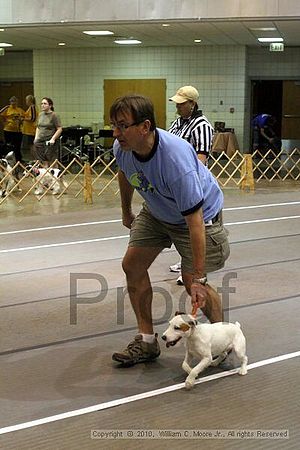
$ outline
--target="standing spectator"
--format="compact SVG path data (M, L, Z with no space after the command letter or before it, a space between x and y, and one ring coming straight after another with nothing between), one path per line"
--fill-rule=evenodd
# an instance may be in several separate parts
M114 152L119 168L118 176L121 197L123 225L130 229L129 244L122 264L126 277L129 296L137 321L139 333L123 351L115 352L112 357L115 361L128 365L152 360L158 357L160 353L159 345L153 329L152 312L152 288L148 271L151 265L164 248L169 248L174 242L182 258L183 277L186 289L191 296L192 305L200 307L211 322L223 321L222 307L220 298L216 292L210 298L206 284L206 273L221 269L229 255L229 246L226 231L222 222L223 195L218 183L209 170L199 161L193 148L188 142L156 127L153 106L150 100L140 95L127 95L115 100L110 110L111 127L114 131ZM145 201L140 213L136 217L132 210L132 199L135 188Z
M5 143L11 145L13 149L15 156L16 161L22 161L21 146L22 137L21 126L22 120L24 116L25 112L22 108L18 107L18 99L13 95L9 100L10 104L4 107L0 110L0 116L4 122L4 127L3 127Z
M253 150L266 150L271 149L277 152L280 152L282 143L280 138L276 134L274 127L276 122L276 118L269 114L259 114L252 119L253 135Z
M27 109L25 112L22 125L22 134L21 153L24 155L30 153L33 157L33 144L35 136L36 131L37 109L36 111L35 99L33 95L27 95L25 100L26 100Z
M177 112L179 116L171 125L168 131L188 141L193 147L197 154L199 159L205 164L207 163L212 144L213 132L213 127L208 120L198 108L199 92L192 86L182 86L170 100L176 103Z
M213 132L213 127L208 120L198 108L199 92L192 86L184 86L177 90L176 94L168 100L176 103L177 112L179 116L171 125L168 131L188 141L192 145L201 161L207 165L212 144ZM181 272L181 261L175 264L170 266L170 271L177 272ZM177 280L177 284L183 285L182 275L180 275Z
M58 157L58 152L59 144L58 139L62 132L61 122L59 116L55 113L52 98L44 97L41 102L41 112L39 115L36 131L34 142L34 148L35 158L40 161L47 169Z

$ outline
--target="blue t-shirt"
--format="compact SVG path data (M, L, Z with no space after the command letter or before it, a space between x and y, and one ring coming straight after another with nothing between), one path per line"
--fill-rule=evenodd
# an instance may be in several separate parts
M186 224L184 216L192 213L202 207L204 220L206 222L216 216L223 206L223 194L216 180L211 173L198 158L193 148L187 141L161 129L156 129L154 146L147 159L143 159L133 151L123 151L116 139L114 143L114 153L119 167L125 175L130 184L135 188L144 199L152 215L162 221L173 224Z
M267 124L267 123L271 117L269 114L260 114L256 116L255 116L252 122L253 127L264 128Z

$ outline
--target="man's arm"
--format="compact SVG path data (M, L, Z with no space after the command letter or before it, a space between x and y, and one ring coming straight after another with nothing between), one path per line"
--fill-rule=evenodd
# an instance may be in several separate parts
M200 209L195 212L185 217L189 229L192 253L194 270L193 277L197 279L205 277L205 268L206 246L206 239L205 226L203 218L202 209ZM192 279L190 291L191 289L192 305L198 304L198 307L204 307L207 296L207 292L205 286L198 283L199 282L194 283Z
M264 128L260 128L260 132L261 134L268 142L272 143L273 139L268 136L265 132L265 129Z
M124 173L120 169L118 172L118 179L120 190L121 199L122 215L123 225L130 229L135 216L132 211L132 201L134 189L128 181Z
M213 131L211 127L205 122L198 124L192 131L192 139L191 143L197 153L198 159L206 165L206 161L209 156L209 152L211 151L212 143Z
M189 230L193 257L194 273L194 278L202 278L205 274L205 265L206 243L205 227L201 208L193 213L188 215L185 217Z

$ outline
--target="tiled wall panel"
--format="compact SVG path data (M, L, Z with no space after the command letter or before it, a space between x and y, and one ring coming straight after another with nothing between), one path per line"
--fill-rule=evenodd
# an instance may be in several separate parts
M174 94L179 87L186 84L191 84L198 88L200 95L200 105L209 119L213 122L220 120L225 121L227 126L235 128L242 147L243 132L245 85L245 47L207 47L190 49L186 47L160 48L80 49L63 49L34 52L34 75L35 93L38 98L46 95L54 98L57 111L59 111L65 125L72 125L77 124L88 125L95 123L103 124L103 79L132 78L167 78L167 98ZM167 127L175 116L175 105L167 100ZM235 113L229 113L230 107L234 107Z
M207 46L194 48L180 47L100 49L64 49L35 51L33 57L30 52L7 52L5 56L0 58L0 80L11 80L34 79L35 93L39 102L42 96L53 97L56 109L60 114L65 126L78 124L98 127L103 125L103 80L114 78L167 78L167 98L174 94L177 88L186 84L191 84L197 87L200 93L200 105L211 122L218 121L225 121L227 126L235 129L241 149L247 149L247 139L249 128L250 78L275 79L291 79L300 78L300 48L287 48L281 53L269 52L268 48L220 47ZM167 100L167 127L175 117L175 105ZM228 112L232 106L235 113Z
M244 0L129 0L114 0L109 2L104 0L51 0L0 0L0 16L2 24L9 23L57 23L63 19L70 22L95 21L105 22L113 20L125 21L180 19L184 20L188 19L193 20L212 18L251 18L259 17L267 19L272 19L277 17L288 16L294 17L299 15L300 4L298 0L252 0L251 2Z

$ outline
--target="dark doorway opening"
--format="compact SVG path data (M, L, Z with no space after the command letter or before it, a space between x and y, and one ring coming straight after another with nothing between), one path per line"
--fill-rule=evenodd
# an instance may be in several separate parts
M251 87L252 96L251 101L252 105L251 110L251 118L255 117L258 114L262 114L264 113L272 115L276 118L276 123L274 126L274 130L277 136L281 138L282 120L282 109L283 87L283 80L252 80ZM251 137L251 143L252 141L252 135Z

